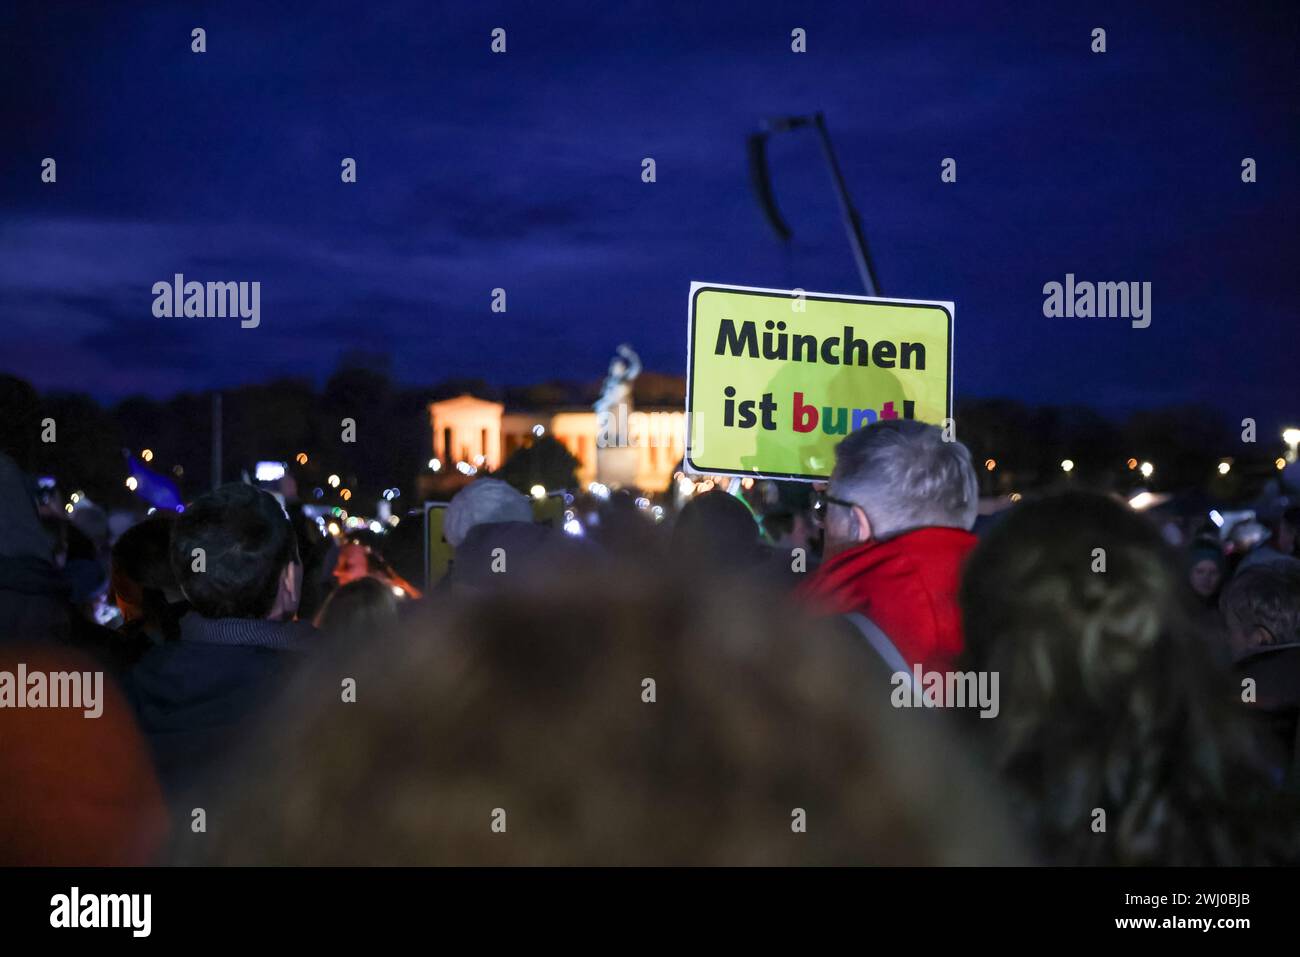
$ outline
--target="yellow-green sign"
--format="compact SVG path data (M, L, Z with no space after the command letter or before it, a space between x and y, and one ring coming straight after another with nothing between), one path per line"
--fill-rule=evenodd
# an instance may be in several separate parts
M834 447L846 434L880 419L911 418L939 425L952 412L953 303L861 297L694 282L691 287L688 330L687 465L696 471L806 480L826 479L834 464Z

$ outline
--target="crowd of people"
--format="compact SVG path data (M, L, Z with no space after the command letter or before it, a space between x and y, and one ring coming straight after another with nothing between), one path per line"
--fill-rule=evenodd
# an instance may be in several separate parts
M0 709L0 858L4 863L433 864L1244 864L1300 862L1300 572L1293 507L1247 547L1196 534L1178 548L1155 522L1112 497L1080 491L1032 497L992 518L981 515L976 476L966 447L919 421L887 419L845 436L832 475L801 510L772 518L722 488L695 497L660 525L616 494L606 503L597 534L580 538L536 521L528 497L490 476L472 481L449 502L443 529L455 556L448 573L421 589L384 556L382 542L324 536L285 502L252 484L231 483L138 523L111 543L74 549L44 522L22 462L0 455L0 670L103 671L110 679L100 718L54 709ZM78 601L76 562L99 563L121 622L105 628ZM997 701L980 711L949 693L951 675L988 676Z

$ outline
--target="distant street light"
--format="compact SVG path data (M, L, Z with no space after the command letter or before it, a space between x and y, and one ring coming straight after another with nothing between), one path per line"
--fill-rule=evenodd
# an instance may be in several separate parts
M1225 460L1218 464L1217 468L1220 475L1226 475L1231 471L1231 463Z
M1150 478L1154 471L1154 467L1152 463L1145 461L1140 464L1139 469L1140 472L1144 478Z
M1297 460L1297 447L1300 446L1300 428L1290 427L1284 430L1282 434L1283 441L1288 445L1287 461L1294 462Z
M1061 468L1063 472L1070 473L1074 468L1075 463L1070 459L1066 458L1061 463Z

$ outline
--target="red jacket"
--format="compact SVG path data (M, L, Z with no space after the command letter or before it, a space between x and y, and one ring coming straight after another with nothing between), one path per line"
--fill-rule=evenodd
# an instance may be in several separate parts
M883 542L871 542L848 549L825 562L800 590L800 595L820 613L840 615L858 611L882 629L909 664L920 663L925 670L948 671L964 645L957 596L962 565L978 539L970 533L961 529L935 527L915 530Z

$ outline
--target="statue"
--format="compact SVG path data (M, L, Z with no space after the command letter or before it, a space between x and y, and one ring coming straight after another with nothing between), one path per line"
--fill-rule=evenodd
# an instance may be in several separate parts
M593 406L597 413L609 412L617 414L617 410L622 406L627 406L630 412L632 396L632 384L642 370L640 358L630 345L625 343L618 346L616 357L611 360L608 373L602 385L602 393Z

